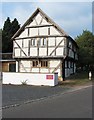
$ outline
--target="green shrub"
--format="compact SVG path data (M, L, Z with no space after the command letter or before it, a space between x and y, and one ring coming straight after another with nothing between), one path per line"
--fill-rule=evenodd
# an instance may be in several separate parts
M22 86L23 85L27 85L27 80L23 81L25 80L21 81Z

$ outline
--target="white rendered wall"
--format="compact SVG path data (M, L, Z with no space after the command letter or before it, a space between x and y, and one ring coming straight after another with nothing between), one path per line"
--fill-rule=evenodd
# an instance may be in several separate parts
M40 28L39 29L39 35L48 35L48 27L42 27Z
M28 30L26 28L19 36L19 38L26 37L27 37L28 33Z
M56 56L60 56L58 55L62 56L63 54L64 48L63 47L61 48L57 48L56 51Z
M59 65L61 61L59 60L53 60L49 61L50 63L49 62L50 66L50 72L53 72L55 68ZM60 70L61 72L60 65L57 70L55 72L59 73L58 74L59 77L61 73Z
M9 72L3 72L3 84L13 84L18 85L22 84L23 81L26 81L27 85L43 85L50 86L54 86L58 84L58 74L57 73L53 74L40 74L26 73L15 73L11 72L13 73Z
M60 60L51 60L50 63L50 69L52 67L56 68L57 66L60 62Z
M36 47L34 48L30 48L30 56L37 56L37 48Z
M39 56L46 56L47 54L47 48L39 48Z
M60 45L64 46L64 42L65 38L63 37L57 37L56 40L56 45L58 45L61 41L62 40L63 40L61 44Z
M56 67L60 64L60 60L49 60L49 68L43 68L43 67L40 67L40 68L39 67L32 67L32 61L29 60L21 60L21 62L20 62L20 68L19 69L20 69L20 72L33 72L33 73L38 73L41 72L41 73L52 73L54 71L54 72L58 72L58 75L60 76L60 71L62 70L60 69L60 65L56 71L54 71ZM18 62L16 62L17 72L18 72ZM49 69L50 68L50 69Z
M55 27L51 26L50 29L50 35L60 35L60 34Z
M51 38L50 36L48 39L48 46L55 46L55 38L53 37Z

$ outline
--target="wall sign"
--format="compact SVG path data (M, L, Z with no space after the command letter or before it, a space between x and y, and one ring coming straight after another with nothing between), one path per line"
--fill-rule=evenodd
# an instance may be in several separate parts
M46 79L51 79L49 80L53 79L53 75L46 75Z

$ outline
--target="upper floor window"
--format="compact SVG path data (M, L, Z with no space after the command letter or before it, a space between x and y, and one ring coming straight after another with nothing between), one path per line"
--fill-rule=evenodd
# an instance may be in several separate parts
M73 62L70 62L70 68L74 67L73 66Z
M38 43L39 45L40 47L41 45L42 38L40 38Z
M33 46L37 45L35 43L37 42L35 40L37 39L33 38L32 40L31 38L31 45Z
M43 46L47 45L47 41L46 38L40 38L39 41L39 46Z
M43 38L43 46L46 45L47 45L47 42L46 38Z
M69 48L72 48L72 44L73 43L69 42Z

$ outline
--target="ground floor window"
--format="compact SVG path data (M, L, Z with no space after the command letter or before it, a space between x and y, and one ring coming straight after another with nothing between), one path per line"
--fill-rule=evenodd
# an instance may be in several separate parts
M41 61L41 67L48 67L48 61Z
M38 65L38 61L32 61L32 65L33 67L37 67Z
M38 61L39 60L36 60L32 61L32 67L48 67L48 61L44 60Z

